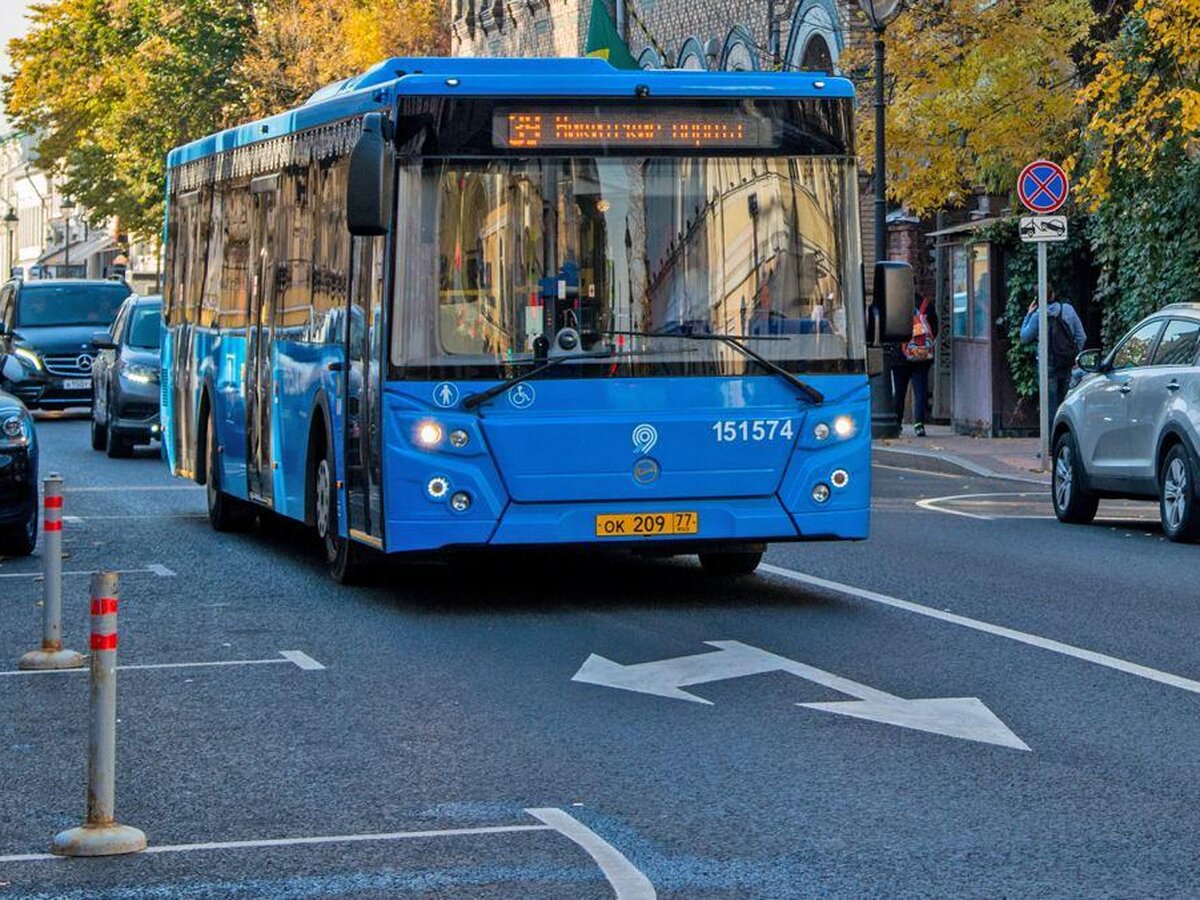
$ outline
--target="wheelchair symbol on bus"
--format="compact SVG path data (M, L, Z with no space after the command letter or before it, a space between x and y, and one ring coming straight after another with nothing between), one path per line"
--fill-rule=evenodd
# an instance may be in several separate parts
M454 384L447 382L442 382L435 386L433 393L434 402L439 406L445 408L453 407L457 404L459 397L459 393L458 389Z
M508 393L508 398L513 407L519 409L523 409L527 408L533 404L536 398L536 394L532 386L523 382L512 387Z

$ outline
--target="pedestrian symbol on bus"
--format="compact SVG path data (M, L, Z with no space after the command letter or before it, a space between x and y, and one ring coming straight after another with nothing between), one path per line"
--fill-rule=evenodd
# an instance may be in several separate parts
M442 382L435 386L433 394L434 400L436 404L444 408L452 407L457 404L459 397L459 392L457 388L454 384L447 382Z
M532 386L522 382L510 389L508 396L510 402L516 409L523 409L532 405L536 396Z

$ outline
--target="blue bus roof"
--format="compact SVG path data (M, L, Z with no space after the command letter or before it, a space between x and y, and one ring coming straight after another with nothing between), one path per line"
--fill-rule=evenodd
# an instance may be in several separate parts
M413 58L391 58L358 75L319 89L304 105L280 114L234 127L176 148L167 155L170 168L228 150L279 137L389 106L400 95L484 97L633 97L635 89L643 85L652 97L691 98L802 98L813 97L854 98L854 88L847 79L810 72L712 72L700 70L620 70L597 58Z

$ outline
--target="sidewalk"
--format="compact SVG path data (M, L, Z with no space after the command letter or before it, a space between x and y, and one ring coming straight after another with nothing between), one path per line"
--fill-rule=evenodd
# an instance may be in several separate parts
M927 426L927 436L923 438L915 437L907 423L901 438L874 440L873 447L874 452L914 458L934 459L983 477L1000 477L1049 485L1049 473L1040 472L1038 458L1038 438L979 438L954 434L949 426Z

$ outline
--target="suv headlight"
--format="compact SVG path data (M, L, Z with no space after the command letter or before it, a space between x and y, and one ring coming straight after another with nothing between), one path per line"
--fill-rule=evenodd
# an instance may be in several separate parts
M125 366L120 374L125 378L133 382L142 384L159 383L159 369L150 366L134 363L130 363Z
M25 347L15 347L12 352L23 364L36 371L44 371L44 364L37 352Z
M0 447L7 448L25 447L30 443L31 429L26 419L22 414L10 412L6 413L0 412Z

